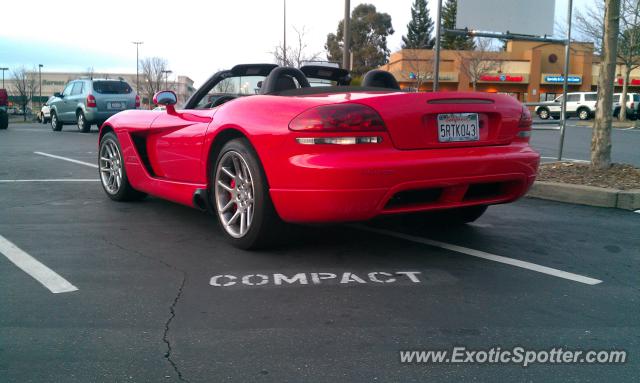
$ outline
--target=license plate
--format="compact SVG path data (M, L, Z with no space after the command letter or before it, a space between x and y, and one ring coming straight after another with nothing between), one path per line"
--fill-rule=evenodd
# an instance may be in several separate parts
M113 109L121 109L123 108L123 104L120 102L111 102L110 104L110 108Z
M453 114L438 114L437 120L438 128L438 136L439 142L451 142L474 141L479 141L479 121L477 113L455 113Z

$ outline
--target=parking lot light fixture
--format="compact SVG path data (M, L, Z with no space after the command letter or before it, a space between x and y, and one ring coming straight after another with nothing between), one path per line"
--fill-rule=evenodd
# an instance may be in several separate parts
M42 107L42 82L41 71L44 66L43 64L39 64L38 68L39 70L39 102L41 109Z
M165 74L165 90L168 90L168 74L172 73L172 70L164 70L161 72Z
M143 44L143 42L141 41L133 41L135 42L131 42L136 45L136 93L140 94L139 85L139 45Z

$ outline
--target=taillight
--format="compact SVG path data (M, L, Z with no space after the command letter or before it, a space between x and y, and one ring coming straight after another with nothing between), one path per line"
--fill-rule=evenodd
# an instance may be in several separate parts
M522 106L522 109L518 125L519 130L517 134L518 138L528 142L530 138L531 134L532 124L532 119L531 114L529 110L526 106Z
M139 108L141 104L140 100L140 96L138 95L136 95L135 100L135 107L138 108Z
M335 104L321 106L310 109L302 113L293 119L289 125L289 129L293 131L316 132L362 132L385 131L386 129L383 121L376 111L367 106L359 104Z
M93 95L89 94L86 99L86 106L89 107L95 107L97 106L95 97Z
M634 109L635 106L634 102L631 102L630 107L630 109Z

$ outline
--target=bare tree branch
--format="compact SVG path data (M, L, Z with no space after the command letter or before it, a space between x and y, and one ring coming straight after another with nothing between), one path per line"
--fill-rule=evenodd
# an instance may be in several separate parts
M421 87L425 81L433 78L433 59L427 56L423 57L420 57L420 53L424 50L408 49L403 49L403 57L408 66L409 72L403 74L415 83L415 91L419 92Z
M318 60L321 56L321 52L309 53L307 52L308 46L306 39L306 29L304 26L300 29L294 27L294 31L296 32L296 45L292 47L287 45L286 50L286 61L285 58L285 48L281 45L276 47L274 52L269 52L273 55L275 63L281 66L297 67L297 68L301 67L303 62Z
M499 53L493 49L492 41L489 39L479 38L476 42L476 49L473 51L460 51L457 53L460 59L461 67L461 71L465 73L472 83L474 92L476 91L478 82L483 75L497 71L501 66L502 62L498 58Z
M145 58L140 61L140 74L141 78L140 91L147 99L150 108L154 94L161 90L164 90L165 76L164 71L167 71L168 63L166 59L158 57L151 57L149 58Z

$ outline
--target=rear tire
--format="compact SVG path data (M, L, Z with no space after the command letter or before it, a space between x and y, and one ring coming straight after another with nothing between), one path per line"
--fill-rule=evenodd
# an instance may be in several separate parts
M591 114L589 110L585 108L580 108L582 109L578 109L577 114L579 119L584 121L590 119Z
M121 202L124 201L133 201L143 199L146 195L145 193L135 190L129 182L124 164L121 148L116 135L112 132L108 132L102 138L100 142L98 155L99 169L99 175L104 191L112 200Z
M63 126L62 122L58 120L57 114L55 112L51 112L50 119L51 117L51 124L52 130L57 132L61 131Z
M2 111L0 111L0 130L4 130L8 128L9 121L9 117L8 114Z
M211 205L226 239L234 246L243 249L257 249L267 247L278 242L284 224L276 212L270 197L266 177L257 154L249 142L243 138L237 138L226 143L220 151L212 168L210 179L209 193Z
M84 133L86 133L90 132L91 127L90 123L86 121L86 117L82 111L77 112L77 126L80 131Z

